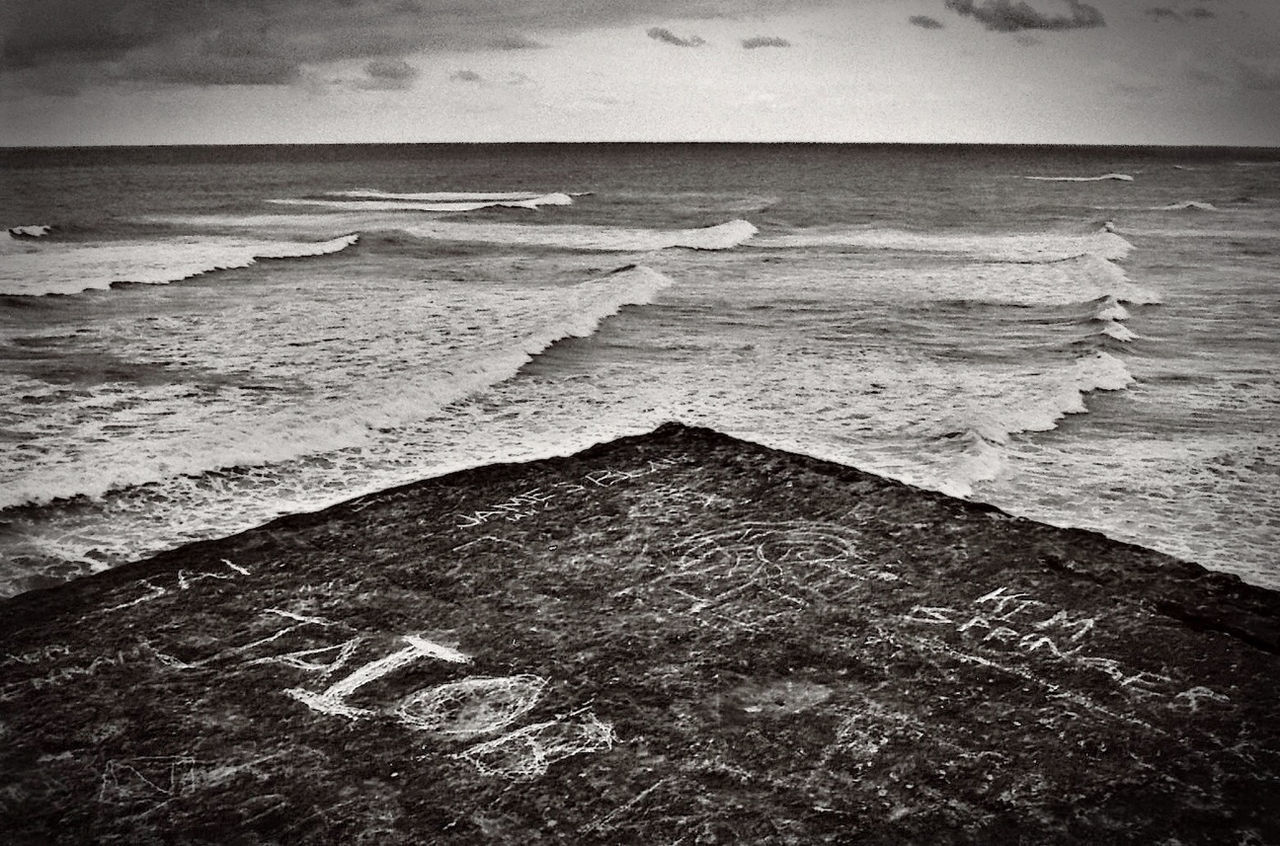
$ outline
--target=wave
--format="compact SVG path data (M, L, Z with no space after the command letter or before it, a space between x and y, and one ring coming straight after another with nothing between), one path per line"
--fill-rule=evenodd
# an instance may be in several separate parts
M1208 202L1189 200L1187 201L1172 203L1167 205L1154 207L1148 210L1157 211L1200 211L1217 212L1221 209Z
M1140 337L1139 335L1118 321L1112 320L1100 321L1103 325L1099 333L1119 341L1127 343Z
M1105 352L1099 352L1091 356L1077 360L1067 371L1054 380L1045 383L1036 402L1020 401L1002 408L998 412L973 422L968 428L990 443L1007 443L1010 436L1022 432L1049 431L1055 428L1058 421L1067 415L1088 412L1083 400L1086 394L1097 390L1116 391L1125 389L1136 381L1123 362Z
M368 211L379 212L402 211L429 212L467 212L497 207L535 209L545 205L563 206L572 204L573 200L569 195L559 192L533 196L519 195L507 198L483 197L471 200L458 200L426 201L407 195L376 194L372 192L345 194L351 198L358 195L361 199L332 200L303 198L289 199L271 199L266 202L278 205L321 207L341 211ZM439 195L415 195L423 198Z
M1027 374L1036 377L1028 388L999 391L989 405L974 404L972 410L953 420L941 437L962 444L962 454L953 460L939 489L954 496L970 496L974 484L996 478L1004 464L1003 446L1017 433L1053 430L1066 415L1087 413L1084 397L1091 392L1124 390L1136 381L1122 361L1105 352L1098 352L1075 362L1064 371L1056 374Z
M1122 321L1127 319L1131 316L1128 310L1113 296L1109 296L1104 298L1100 308L1094 315L1094 319L1102 321L1108 320L1115 321Z
M1105 181L1134 181L1134 176L1127 174L1114 172L1096 176L1087 177L1073 176L1044 176L1028 175L1021 177L1028 180L1058 182L1082 182Z
M753 238L759 230L747 220L737 219L706 227L674 230L645 229L569 224L529 224L492 221L461 221L432 218L407 223L403 216L362 214L350 212L333 214L272 214L245 216L217 215L192 215L142 218L141 222L160 225L242 230L267 230L274 234L289 232L297 236L320 236L344 229L358 229L367 235L385 231L431 240L541 247L556 249L608 252L641 252L673 248L720 250L736 247Z
M35 296L54 294L75 294L94 289L108 289L118 283L168 284L216 271L250 266L262 260L304 258L337 253L355 244L360 235L348 234L320 242L250 241L232 238L203 238L187 237L155 242L94 242L50 245L8 256L0 272L0 295Z
M1024 263L1052 263L1092 255L1111 261L1123 260L1133 250L1134 245L1107 225L1094 231L1082 234L1040 232L1020 234L929 233L890 229L861 228L853 229L815 229L758 239L752 244L768 248L851 247L873 250L954 254L1001 262Z
M1059 268L1067 272L1069 278L1083 290L1091 289L1104 292L1111 301L1102 308L1117 308L1125 315L1124 319L1129 316L1119 304L1123 302L1135 305L1154 305L1162 303L1163 299L1158 292L1134 283L1128 277L1123 268L1110 259L1092 254L1088 254L1059 263Z
M7 230L9 236L15 238L37 238L44 237L54 228L50 225L40 225L28 225L9 227Z
M632 266L559 290L554 306L541 318L521 326L515 336L480 341L442 362L417 368L388 390L385 384L371 386L362 394L343 393L320 400L320 405L290 406L259 412L247 408L212 416L203 405L196 410L181 402L187 390L181 385L171 386L172 394L155 394L143 413L172 421L164 434L148 428L146 435L116 436L80 444L86 451L78 457L61 456L0 485L0 508L37 506L78 497L100 498L112 492L185 476L220 484L211 474L235 472L365 448L399 428L420 421L457 401L511 379L527 364L562 339L592 336L606 320L626 306L648 304L674 280L646 266ZM184 409L194 418L173 420ZM101 428L109 431L113 421L103 421Z
M387 192L376 189L353 189L349 190L325 192L327 196L343 197L355 199L396 200L422 202L440 202L444 203L465 202L518 201L531 200L543 196L549 196L548 192L431 192L403 193Z
M54 227L47 225L25 225L5 228L0 235L0 255L6 256L34 251L39 239L47 235Z
M397 227L400 231L412 236L430 239L535 246L575 250L611 252L639 252L675 248L702 250L725 250L741 245L756 235L758 229L748 221L739 219L703 228L675 230L655 230L559 225L526 226L507 224L472 224L437 222Z

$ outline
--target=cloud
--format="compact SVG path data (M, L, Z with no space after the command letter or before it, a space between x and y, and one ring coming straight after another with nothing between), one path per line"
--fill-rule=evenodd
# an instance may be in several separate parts
M945 7L963 16L973 17L991 31L1014 32L1027 29L1050 30L1064 30L1106 26L1102 14L1094 7L1079 0L1065 0L1070 14L1047 14L1039 11L1025 2L1013 2L1009 0L985 0L980 4L972 0L946 0Z
M364 90L404 90L410 88L421 75L421 71L403 60L375 60L368 63L365 67L366 78L355 82L354 87Z
M1181 13L1171 7L1151 7L1145 10L1146 14L1158 21L1171 20L1182 22L1211 19L1217 16L1214 12L1204 7L1194 7Z
M276 50L274 44L266 37L251 33L226 32L197 39L181 40L164 48L154 47L133 51L113 69L116 76L125 79L200 85L280 85L294 82L301 78L301 64L294 56Z
M524 33L555 33L633 25L653 19L686 20L762 15L824 0L627 0L363 0L1 0L0 5L0 73L22 71L21 81L41 79L40 69L67 69L66 79L98 84L128 80L203 85L279 85L297 82L318 65L330 62L383 59L402 60L417 53L536 49L545 45ZM673 37L675 43L699 44L702 39Z
M510 51L536 49L545 49L547 45L520 34L507 34L494 39L490 42L490 46L496 49Z
M1280 91L1280 67L1273 65L1265 65L1261 63L1241 60L1237 60L1235 68L1235 76L1239 85L1247 90L1262 91Z
M756 36L741 40L742 47L746 49L756 49L766 47L771 47L784 48L792 46L790 42L784 38L773 36Z
M1272 59L1250 60L1237 57L1220 57L1220 61L1213 61L1207 56L1188 63L1185 68L1186 78L1199 85L1212 86L1237 91L1280 92L1280 61Z
M682 47L695 47L702 46L706 43L704 39L695 35L688 39L682 38L674 34L671 30L660 27L652 27L646 31L649 38L669 44Z
M909 18L909 22L915 26L926 29L938 29L945 28L943 24L934 18L926 15L914 15Z
M483 77L478 73L468 69L460 69L452 74L450 77L451 80L463 82L474 83L483 82Z

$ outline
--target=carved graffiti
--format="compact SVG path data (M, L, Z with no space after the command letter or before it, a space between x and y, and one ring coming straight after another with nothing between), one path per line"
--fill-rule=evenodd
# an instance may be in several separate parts
M799 612L815 604L840 602L878 574L868 571L858 550L858 533L840 525L811 521L754 521L691 537L682 544L683 554L660 580L678 608L688 613L709 615L737 626L755 627L766 621Z

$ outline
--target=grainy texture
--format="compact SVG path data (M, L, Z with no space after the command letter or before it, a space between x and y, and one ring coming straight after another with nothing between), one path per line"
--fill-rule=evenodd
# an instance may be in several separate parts
M710 431L670 425L563 459L482 468L406 486L6 601L0 623L0 799L6 840L19 843L618 843L1280 843L1279 597L1235 579L1088 532L1058 529L816 460L748 444Z

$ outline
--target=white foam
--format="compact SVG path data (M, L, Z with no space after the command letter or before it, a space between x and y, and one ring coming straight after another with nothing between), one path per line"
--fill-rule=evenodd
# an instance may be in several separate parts
M441 314L434 291L418 282L398 298L386 297L359 322L345 296L326 303L313 293L296 341L263 346L259 333L280 332L275 326L254 326L252 312L231 310L223 318L213 341L214 327L192 325L209 361L196 364L228 371L261 371L264 379L307 379L315 384L289 402L263 406L261 393L228 391L206 397L181 384L123 386L109 382L58 401L52 392L37 414L15 419L10 433L46 447L42 451L20 450L0 465L0 508L81 496L100 497L112 491L225 469L265 466L319 454L362 449L380 441L388 431L427 418L452 403L510 378L534 357L561 339L588 336L624 306L648 303L673 280L640 265L572 286L525 292L456 290L457 305ZM341 334L333 347L315 346L326 371L317 374L306 350L326 330ZM42 384L28 380L3 386L12 397L34 396ZM411 314L422 324L414 335L393 334ZM150 358L161 353L145 335L137 340ZM171 338L171 355L184 354L184 336Z
M1128 310L1116 300L1113 296L1108 296L1102 307L1095 315L1095 319L1100 320L1122 321L1130 318L1131 316Z
M437 221L400 227L401 231L414 236L432 239L539 246L568 249L613 252L638 252L677 248L704 250L720 250L731 249L751 239L759 230L750 222L739 219L704 228L673 230L629 229L567 225L526 226L511 224L458 223Z
M587 251L614 252L642 252L673 248L708 250L730 249L751 240L759 231L748 220L736 219L703 228L666 230L561 224L528 224L491 221L460 221L435 218L406 222L405 216L392 213L359 212L359 206L330 214L282 214L241 216L219 215L195 215L145 218L143 222L206 228L246 230L264 229L274 233L289 232L298 236L325 237L336 231L396 231L418 238L476 243L535 246Z
M37 238L46 236L53 227L49 225L25 225L21 226L10 227L6 230L11 237Z
M1062 182L1081 182L1104 181L1112 180L1117 181L1134 181L1134 176L1127 174L1114 172L1096 176L1087 177L1075 176L1039 176L1031 175L1022 177L1025 179L1039 181Z
M1189 200L1181 202L1173 203L1162 206L1156 206L1149 210L1155 211L1196 211L1217 212L1221 210L1211 203L1202 201Z
M321 242L290 242L221 237L183 237L160 242L140 242L130 241L39 244L35 249L8 256L0 272L0 294L31 296L50 294L74 294L93 289L109 289L113 283L168 284L213 271L250 266L263 259L301 258L337 253L355 244L360 236L349 234Z
M966 447L959 457L951 461L939 478L936 486L938 490L951 496L967 497L972 495L974 486L982 482L998 479L1006 465L1006 454L1002 447L992 443L984 438L974 434L966 437Z
M350 190L326 192L328 196L346 197L356 199L397 200L404 201L450 203L468 202L519 201L530 200L549 195L545 192L435 192L403 193L387 192L376 189L355 189Z
M1018 385L1003 389L995 404L978 403L970 413L963 415L960 430L973 432L989 443L1000 444L1008 442L1010 436L1018 433L1052 430L1065 415L1087 412L1083 395L1096 390L1116 391L1125 389L1135 381L1123 362L1103 351L1076 362L1064 372L1040 374L1038 379L1021 379Z
M1113 261L1123 260L1133 248L1132 244L1116 232L1106 229L1083 235L1045 232L1019 234L929 233L877 228L808 229L799 233L772 236L756 239L752 245L769 248L852 247L867 249L959 255L996 261L1038 263L1063 261L1090 255Z
M1128 342L1141 337L1131 330L1127 327L1113 320L1105 321L1101 333L1123 342Z
M266 201L276 205L321 207L341 211L387 212L402 211L449 213L477 211L482 209L499 207L533 209L546 205L561 206L573 204L572 198L566 194L558 193L506 199L492 199L433 201L397 198L387 195L377 198L337 200L294 198L271 199Z
M1021 433L1053 430L1066 415L1086 413L1085 395L1096 390L1123 390L1135 381L1122 362L1105 352L1078 361L1064 372L1038 374L1028 373L1002 385L990 397L970 397L967 408L952 417L948 425L952 436L960 434L961 453L935 469L928 485L951 495L965 497L972 495L975 485L998 478L1005 468L1007 459L1005 448L1012 436Z

